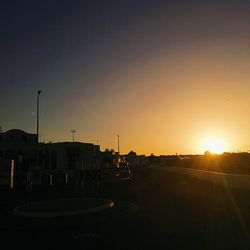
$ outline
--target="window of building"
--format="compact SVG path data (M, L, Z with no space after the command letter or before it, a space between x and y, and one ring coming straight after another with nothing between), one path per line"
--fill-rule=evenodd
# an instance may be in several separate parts
M54 149L51 153L51 168L53 169L57 169L57 153Z
M44 156L43 152L41 150L39 153L39 165L40 167L43 166Z
M44 169L49 169L50 167L50 155L48 151L45 151L44 160Z
M8 159L14 159L15 157L15 155L13 151L9 149L9 151L8 149L5 153L5 158Z
M72 155L68 155L68 169L74 169L75 163L75 157Z

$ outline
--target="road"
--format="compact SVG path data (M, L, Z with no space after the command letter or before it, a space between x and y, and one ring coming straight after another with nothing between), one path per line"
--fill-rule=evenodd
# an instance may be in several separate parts
M22 247L34 249L134 249L221 249L250 249L249 231L250 227L250 206L249 191L240 188L230 187L225 183L221 185L214 181L213 173L206 172L207 178L199 178L179 172L170 171L166 169L143 168L132 171L132 178L123 182L103 183L99 196L113 200L117 206L107 212L86 217L67 219L68 227L59 221L48 222L47 227L40 228L35 227L35 222L30 223L28 227L8 227L2 234L8 245L14 249ZM72 226L72 221L76 223Z

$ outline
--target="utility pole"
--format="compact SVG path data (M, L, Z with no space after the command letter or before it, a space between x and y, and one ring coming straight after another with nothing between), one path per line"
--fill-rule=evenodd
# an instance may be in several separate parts
M72 133L73 141L74 143L74 135L76 132L76 130L72 129L70 132Z
M120 147L119 142L120 144L119 140L120 138L119 134L117 135L118 141L118 155L120 152Z

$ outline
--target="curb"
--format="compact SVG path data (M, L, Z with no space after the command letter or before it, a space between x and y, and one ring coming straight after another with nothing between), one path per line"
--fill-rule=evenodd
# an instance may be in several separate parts
M27 206L27 204L18 206L13 210L14 215L23 217L34 218L50 218L54 217L71 216L76 215L87 214L101 211L105 210L114 206L114 202L110 200L104 199L99 199L97 200L101 200L106 204L91 208L81 209L74 210L62 212L39 212L23 211L21 210ZM40 203L44 205L45 204L50 202L51 201L57 201L55 200L49 200L47 201L39 202L35 202L36 205ZM61 200L65 200L66 202L71 200L73 199L59 199ZM96 201L96 198L87 198L88 199L95 199ZM82 198L82 200L86 199L86 198Z

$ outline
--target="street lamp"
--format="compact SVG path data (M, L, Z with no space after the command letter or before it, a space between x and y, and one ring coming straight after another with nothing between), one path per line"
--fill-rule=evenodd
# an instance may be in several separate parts
M39 151L39 99L41 92L41 91L40 89L37 93L37 143L36 141L37 148L36 153L37 167L38 167Z
M117 137L118 141L118 146L117 159L117 167L119 167L120 161L120 136L118 133Z
M39 141L39 138L38 140L39 137L39 97L41 93L41 91L40 89L37 93L37 145Z
M41 90L38 90L37 95L37 114L36 112L37 118L37 123L36 140L36 155L35 160L36 168L38 168L38 164L39 148L38 150L39 144L39 97L41 93ZM28 192L28 201L31 201L31 197L32 181L32 176L33 170L32 172L33 167L32 165L32 170L30 165L28 169L27 180L27 185L26 189Z
M40 97L39 99L41 92L41 90L38 90L37 95L37 123L36 128L37 126L36 130L37 128L36 135L36 169L38 172L39 166L39 103Z
M120 143L119 138L120 140L120 135L119 134L117 135L118 141L118 156L120 152Z

